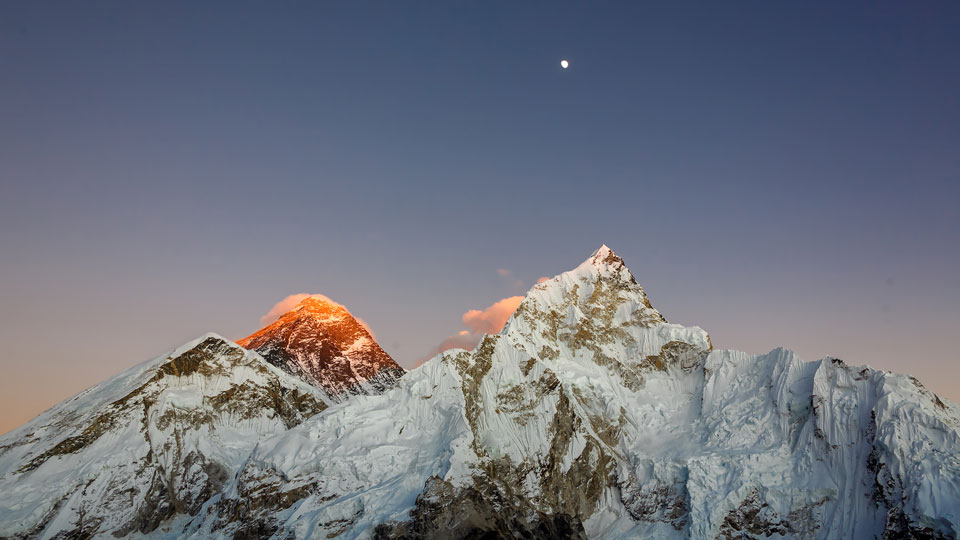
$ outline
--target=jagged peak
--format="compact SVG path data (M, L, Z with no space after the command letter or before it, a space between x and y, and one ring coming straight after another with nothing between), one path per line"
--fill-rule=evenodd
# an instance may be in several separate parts
M624 288L634 289L645 298L645 294L621 257L604 244L579 265L573 269L537 284L530 292L541 291L558 286L565 289L574 283L595 282L599 280L610 282L621 282Z
M599 261L606 261L610 259L618 261L622 264L622 260L615 252L605 244L602 244L599 248L592 253L589 260L595 263Z
M631 325L649 326L667 322L665 318L652 306L646 294L619 256L604 244L582 263L573 269L537 284L526 295L517 310L510 318L501 333L508 334L513 330L528 331L527 326L533 325L532 319L520 324L517 319L527 319L553 313L570 319L567 324L575 324L575 320L588 319L606 326ZM594 320L598 313L605 313L610 316Z
M606 245L603 244L578 266L570 270L537 284L530 292L542 291L557 287L566 289L575 284L593 283L599 280L621 282L625 288L633 289L645 296L643 291L621 257Z
M593 274L598 274L605 277L615 277L631 283L636 283L635 279L626 266L622 258L606 245L604 243L600 248L596 250L576 268L570 272Z

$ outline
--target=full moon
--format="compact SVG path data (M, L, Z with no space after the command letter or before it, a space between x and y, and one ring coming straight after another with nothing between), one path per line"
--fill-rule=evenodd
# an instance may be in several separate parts
M567 69L569 65L569 63L566 59L562 59L564 60L561 60L560 64L563 69Z

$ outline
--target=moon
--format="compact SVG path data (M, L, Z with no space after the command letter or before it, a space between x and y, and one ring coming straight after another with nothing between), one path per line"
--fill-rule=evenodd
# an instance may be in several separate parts
M569 63L566 59L562 59L564 60L561 60L560 64L563 69L567 69L569 67Z

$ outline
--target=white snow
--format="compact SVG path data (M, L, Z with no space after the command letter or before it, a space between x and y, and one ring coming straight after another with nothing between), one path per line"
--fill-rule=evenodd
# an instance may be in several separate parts
M354 396L286 431L263 417L251 425L228 420L213 433L198 433L196 443L238 471L221 495L208 502L195 518L180 516L155 531L152 536L230 537L236 528L217 512L217 502L239 500L250 487L282 491L311 486L307 495L269 517L282 528L276 536L369 538L378 523L407 520L426 481L435 475L457 486L468 486L491 460L538 463L551 453L553 421L570 414L579 421L559 461L566 472L590 444L614 456L613 471L592 513L582 517L590 538L717 538L728 517L752 501L762 506L755 514L768 523L791 523L787 537L836 539L880 537L891 505L896 502L913 523L957 536L960 526L960 406L933 396L909 377L846 365L831 358L806 363L784 348L761 355L712 348L705 330L665 322L617 256L605 246L576 268L533 287L498 336L487 336L474 351L448 350L401 377L397 386L380 395ZM67 435L70 429L143 381L171 352L62 403L0 441L2 447L33 435L39 441L0 452L0 536L30 529L73 486L96 479L108 462L120 468L146 451L139 423L132 423L66 460L54 459L22 477L14 472L28 457ZM213 381L188 378L162 392L164 407L200 409ZM534 468L517 485L531 500L539 500L543 480ZM682 521L643 506L644 500L683 504ZM658 364L651 360L679 342L681 353ZM55 521L45 530L70 529L69 523ZM292 378L272 368L272 374L293 386ZM251 380L252 373L238 373L236 380Z

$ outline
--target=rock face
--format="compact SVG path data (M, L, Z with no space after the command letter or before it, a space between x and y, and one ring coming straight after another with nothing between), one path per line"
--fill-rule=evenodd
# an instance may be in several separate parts
M179 461L180 476L197 470L199 495L181 496L184 513L161 514L142 530L155 537L202 538L485 539L489 538L830 539L956 538L960 529L960 406L936 397L911 377L850 366L835 358L806 363L782 348L763 355L714 350L705 331L666 322L618 256L604 246L577 268L534 286L498 335L485 336L473 351L449 350L405 375L380 395L358 395L246 447L247 457L225 464L225 475ZM33 494L31 477L62 457L40 458L66 438L39 445L27 456L13 440L30 440L28 425L14 438L0 439L15 460L1 456L0 535L36 536L75 531L55 516L83 487L62 495L51 488L23 504L7 490ZM102 400L80 415L93 420L108 409ZM79 454L71 463L81 470L88 459ZM96 472L82 477L100 486ZM63 415L78 408L66 402ZM120 535L135 530L112 527ZM137 486L151 486L145 475Z
M199 512L203 505L233 479L257 442L292 427L329 406L323 393L267 363L263 358L211 333L166 354L140 365L55 406L22 427L0 438L0 537L73 538L159 533Z
M393 386L405 371L380 347L367 330L345 307L320 296L312 296L306 298L276 321L248 337L238 341L241 346L258 352L271 363L315 386L324 390L333 401L341 401L352 394L377 394Z

